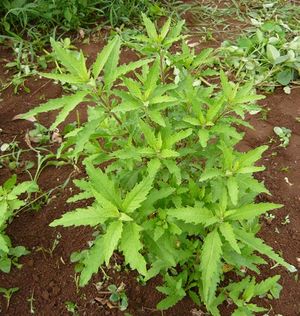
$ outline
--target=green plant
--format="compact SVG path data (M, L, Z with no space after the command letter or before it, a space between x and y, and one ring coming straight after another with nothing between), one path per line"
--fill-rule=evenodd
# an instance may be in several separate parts
M283 127L279 127L277 126L273 128L274 132L279 138L281 143L280 146L286 148L289 144L292 133L290 129Z
M4 299L5 297L7 303L6 308L7 309L8 309L10 304L11 298L15 292L16 293L19 289L20 288L8 288L10 289L2 288L1 286L0 291L0 293L3 293Z
M125 311L127 309L128 305L128 299L125 291L124 288L125 287L123 283L118 287L116 285L112 284L108 286L108 291L111 293L109 299L113 304L117 304L119 308L121 311Z
M26 202L18 198L21 194L28 193L36 192L38 188L36 183L29 181L21 183L16 186L16 176L14 175L3 184L0 188L0 270L6 273L10 272L12 264L20 268L22 266L17 263L18 258L29 253L23 246L12 247L12 245L9 237L6 235L5 230L8 224L12 221L16 211L26 204Z
M234 292L242 293L241 285L225 274L229 269L242 279L248 270L259 273L259 266L268 262L257 254L267 257L291 271L295 271L294 267L287 263L257 236L260 229L259 216L282 206L274 203L255 203L255 197L261 193L269 193L263 184L254 178L253 174L265 169L256 165L267 147L263 146L244 153L235 150L235 146L244 136L234 127L241 124L250 127L244 120L246 113L260 110L255 101L265 98L256 94L252 83L236 84L230 81L224 72L220 71L220 85L203 85L195 73L193 61L202 58L190 51L191 62L177 67L171 62L167 67L161 61L165 61L165 52L172 61L171 44L161 45L167 35L173 40L180 37L178 30L181 24L171 31L176 37L169 34L170 20L163 26L165 37L158 34L153 23L144 16L149 38L155 42L158 37L164 38L154 50L144 52L149 58L126 65L118 65L121 44L118 35L103 48L90 70L86 68L83 54L63 49L57 42L51 41L57 59L64 67L64 74L42 74L52 79L70 83L78 88L73 94L49 101L24 115L28 117L52 110L60 110L50 129L55 129L80 102L87 101L95 106L88 109L88 121L67 134L57 156L66 152L77 161L82 155L88 178L73 181L81 192L69 199L69 203L91 199L91 205L69 212L53 222L49 226L92 226L95 230L95 238L89 248L72 255L71 261L76 262L76 272L80 272L79 286L84 286L103 265L108 266L115 250L121 252L130 268L139 272L145 282L160 274L165 284L157 289L167 296L157 306L164 311L188 295L198 304L204 303L209 312L215 316L220 315L217 306ZM263 290L248 294L244 300L238 298L232 299L237 307L236 315L242 310L251 315L254 308L249 302L253 296L270 291L268 286ZM241 282L254 284L255 289L260 285L246 277ZM221 286L223 279L231 283L228 288ZM169 76L176 68L180 73Z
M65 302L65 306L67 310L67 311L73 315L79 315L78 313L78 309L77 304L71 301L67 301Z
M224 41L222 45L221 53L224 62L226 66L235 69L235 76L243 80L247 80L254 78L256 85L262 88L269 89L273 89L277 84L285 86L299 79L300 45L300 37L293 34L291 39L287 36L291 29L286 25L273 20L264 22L254 20L256 27L247 34L240 37L234 42Z

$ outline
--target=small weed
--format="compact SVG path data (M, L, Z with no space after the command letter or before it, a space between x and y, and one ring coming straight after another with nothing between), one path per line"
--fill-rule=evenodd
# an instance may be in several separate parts
M282 225L286 225L290 224L290 220L289 215L286 215L284 219L281 223Z
M37 248L36 251L39 252L37 251L42 251L45 257L45 253L49 254L51 258L53 257L53 253L58 245L62 236L60 235L62 234L58 233L57 234L53 242L51 247L46 249L47 248L42 247L42 246Z
M289 145L291 134L291 130L287 128L283 127L277 127L277 126L273 128L275 134L279 137L281 144L280 146L285 148Z
M266 213L264 216L268 223L270 223L275 219L275 215L270 213Z
M78 308L76 303L71 301L66 301L65 304L65 306L68 312L75 316L79 315L78 312Z
M285 173L289 172L290 167L286 166L288 167L282 167L280 170L280 171Z
M109 298L109 300L114 304L119 306L120 311L124 311L127 309L128 305L128 299L125 290L125 285L126 284L122 283L121 284L118 288L116 285L112 284L108 286L108 289L111 294Z
M6 300L6 309L8 309L10 305L11 298L13 295L15 293L20 289L16 287L17 288L10 288L8 289L4 288L0 288L0 293L3 293L3 296Z

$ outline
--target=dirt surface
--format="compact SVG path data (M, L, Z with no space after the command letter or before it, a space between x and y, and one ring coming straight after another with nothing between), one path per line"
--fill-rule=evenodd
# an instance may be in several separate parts
M193 303L187 298L163 314L154 308L163 296L154 289L160 282L159 278L154 279L144 287L137 282L135 273L124 271L116 272L116 268L122 264L122 258L115 253L111 261L111 268L106 270L107 278L100 271L87 286L80 290L76 285L78 280L74 270L74 265L70 263L69 257L72 252L86 248L92 232L89 228L54 229L49 227L49 223L65 212L79 206L67 204L66 200L74 192L71 179L84 177L84 172L80 168L76 170L70 165L58 167L47 167L42 173L38 183L42 190L47 191L69 179L68 183L64 189L57 189L40 211L26 211L17 216L7 230L13 245L24 245L32 252L19 260L24 266L19 270L14 268L10 274L0 273L0 288L19 287L19 291L13 295L8 310L5 299L0 298L1 308L0 314L9 316L30 315L30 296L34 299L32 303L36 315L43 316L71 315L66 309L66 301L77 303L79 315L125 315L110 305L106 293L108 285L124 283L129 302L128 312L134 316L159 315L171 316L202 315ZM272 196L260 195L259 200L281 203L285 206L274 213L275 217L272 221L262 220L263 228L261 234L264 240L292 264L299 267L300 245L300 124L296 119L300 114L300 89L295 88L289 96L279 90L267 97L261 104L268 112L265 120L261 114L249 118L250 123L254 126L254 130L246 129L245 140L238 146L242 152L267 143L270 147L262 161L267 170L256 176L264 181ZM11 119L17 114L23 113L44 101L40 100L60 97L62 89L48 80L35 78L28 81L27 85L30 89L30 93L21 92L16 96L9 87L1 96L0 109L0 142L9 142L16 138L23 149L28 149L24 139L27 130L33 127L32 122ZM300 288L297 274L292 274L281 268L273 268L271 263L263 268L261 277L265 278L279 273L282 277L280 283L284 286L280 299L271 301L263 299L258 301L270 310L268 315L300 316ZM279 146L279 142L273 131L273 126L288 127L293 131L289 146L285 149ZM104 45L100 38L99 42L81 46L91 60L95 58L97 51ZM56 114L51 113L40 116L40 122L48 127ZM0 169L0 185L13 173L7 169ZM122 59L123 63L133 60L137 57L130 51L124 51ZM232 312L230 305L223 305L221 316L230 316ZM29 179L26 173L18 170L19 181ZM32 152L25 153L25 159L35 159L36 154ZM8 51L0 47L1 57L7 57ZM85 109L83 105L80 110L81 116L85 117ZM68 121L74 121L76 117L73 113ZM3 64L0 60L0 73L3 73ZM54 250L50 251L56 240L57 244Z

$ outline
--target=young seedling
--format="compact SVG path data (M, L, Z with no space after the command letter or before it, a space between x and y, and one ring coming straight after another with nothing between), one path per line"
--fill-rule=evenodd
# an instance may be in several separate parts
M6 309L8 309L9 308L11 299L14 293L15 293L20 289L16 287L17 288L10 288L8 289L4 288L0 288L0 293L3 293L3 296L6 300Z
M33 289L31 296L26 300L29 302L30 308L30 312L31 314L35 314L34 302L35 300L34 295L34 291Z
M120 311L124 311L127 309L128 305L128 299L125 290L125 285L126 284L122 283L121 284L118 288L116 285L112 284L108 286L108 289L111 294L109 298L109 299L111 302L119 307Z
M68 312L70 313L74 316L80 315L78 313L78 308L76 303L71 301L66 301L65 304L65 306Z
M292 133L290 129L283 127L279 127L277 126L273 128L274 132L279 138L281 143L280 146L286 148L289 144Z

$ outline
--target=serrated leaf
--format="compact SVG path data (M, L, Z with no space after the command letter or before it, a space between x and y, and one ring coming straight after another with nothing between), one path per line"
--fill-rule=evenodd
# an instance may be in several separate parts
M37 184L33 181L27 181L23 182L14 187L10 193L9 196L18 196L26 192L28 193L37 192L39 188Z
M103 249L102 249L104 256L106 265L108 265L111 257L114 251L117 247L121 238L122 233L123 229L123 223L120 221L116 221L114 222L113 222L109 225L105 234L102 238L103 238Z
M245 167L250 166L261 158L263 153L268 149L268 146L261 146L254 149L242 154L240 158L239 156L239 161L240 167Z
M141 227L134 223L129 222L124 226L121 240L119 249L122 251L125 257L125 262L130 265L133 270L135 269L141 274L145 276L147 272L146 267L146 262L144 258L139 251L144 247L140 241L140 237Z
M79 84L86 83L86 81L79 77L71 74L65 74L47 73L39 73L39 75L44 76L42 77L46 78L62 82L63 83L75 84Z
M158 168L159 168L159 164L158 163L156 168L154 165L154 162L151 163L153 164L149 163L148 167L149 175L144 178L140 183L136 184L134 188L127 194L123 202L122 206L126 213L131 213L140 207L142 203L146 200L147 196L152 188L152 186L153 180Z
M163 149L160 154L161 158L167 159L170 158L175 158L180 156L180 155L177 151L170 149Z
M166 210L167 214L170 216L183 221L186 223L200 224L204 224L210 219L214 216L213 215L211 211L205 208L186 206L188 207L186 207L171 209Z
M281 208L283 205L271 203L252 203L243 206L235 210L230 210L226 212L229 215L225 215L226 220L248 220L252 218L256 217L271 210L278 209L276 208Z
M180 295L176 295L175 293L172 295L168 296L159 302L156 307L160 310L166 310L173 306L183 299L184 296Z
M157 85L157 81L159 80L160 74L160 62L158 58L157 58L149 70L147 77L144 83L145 93L145 98L147 101L149 97L152 92L153 92Z
M105 173L103 173L101 169L95 169L91 164L87 164L86 166L86 170L90 178L90 180L95 190L96 190L106 199L112 203L119 208L121 208L121 201L119 196L117 192L116 191L114 184L108 177Z
M124 64L118 67L115 74L115 79L116 79L130 72L142 67L143 66L148 64L153 60L151 59L142 59L137 61L128 63L129 64Z
M80 286L85 286L89 281L94 273L98 273L97 272L99 268L104 262L105 258L103 249L104 245L103 237L102 236L97 238L92 247L87 252L86 256L83 261L84 266L82 272L81 270L80 279Z
M215 281L215 276L219 274L219 266L221 261L222 249L222 244L217 228L211 232L205 237L202 249L200 267L202 273L203 287L203 296L206 303L209 302L211 288L215 288L214 279Z
M205 181L212 179L216 177L219 177L223 175L221 171L217 169L205 169L201 176L199 180L200 182Z
M104 68L104 74L103 79L105 87L106 90L110 90L113 84L113 83L116 79L118 77L116 73L117 72L117 68L119 61L121 45L121 41L118 37L117 39L111 50L109 57L106 62L103 68Z
M1 232L0 234L0 250L6 253L8 253L9 249L6 241Z
M281 276L279 275L275 275L275 276L267 278L267 279L257 284L256 283L255 290L255 294L256 296L260 296L264 295L271 290L274 286L279 285L276 283L280 280Z
M158 124L163 127L167 126L166 125L165 121L162 115L159 111L149 111L148 114L152 121Z
M88 91L82 91L84 92L79 91L73 95L68 97L69 98L65 98L65 103L62 109L58 115L57 116L54 123L50 126L50 130L54 130L60 123L64 122L67 117L72 110L80 103L83 102L83 101L85 97L88 93Z
M156 150L159 150L160 148L158 145L158 140L156 139L154 131L150 128L150 126L143 121L141 119L140 124L141 131L142 131L147 142L150 147Z
M199 141L202 147L205 148L207 147L207 144L209 140L210 136L210 132L206 129L200 129L198 132Z
M241 254L241 252L236 240L234 232L232 226L227 222L223 222L219 227L220 231L224 237L229 243L232 248L239 254Z
M84 82L89 80L89 76L88 72L86 68L85 61L82 51L78 53L64 48L57 42L52 38L50 40L52 48L53 48L56 56L62 64L64 66L65 66L68 71L74 75L82 79L83 83Z
M96 60L93 65L92 68L92 73L95 79L97 79L99 76L104 67L104 66L109 58L112 51L114 47L120 40L119 36L115 36L115 38L108 43L97 56Z
M144 25L146 29L148 35L151 39L155 40L159 37L158 36L155 25L153 23L144 13L142 13L142 17Z
M245 244L262 254L267 256L274 261L288 269L289 271L293 272L295 271L295 267L289 264L282 258L276 253L274 251L271 247L265 244L264 243L260 238L256 238L253 234L237 229L235 229L235 234L237 238L238 239Z
M232 88L230 84L228 79L223 70L220 71L220 76L222 88L225 96L226 96L226 98L230 100L234 98L234 93Z
M106 220L113 215L109 212L108 212L101 208L93 207L88 207L86 208L79 208L71 212L69 212L65 214L59 219L57 219L50 223L50 227L62 226L66 227L75 226L90 226L92 227L100 224L105 222L105 220Z
M238 183L235 177L229 177L227 180L227 186L229 195L231 200L234 206L235 205L236 205L238 201L239 190Z
M181 169L178 165L177 167L176 161L172 160L164 160L163 163L167 168L169 172L175 176L177 185L180 185L181 181Z
M160 40L163 41L168 33L170 29L171 22L171 18L168 18L166 22L164 24L160 33Z

